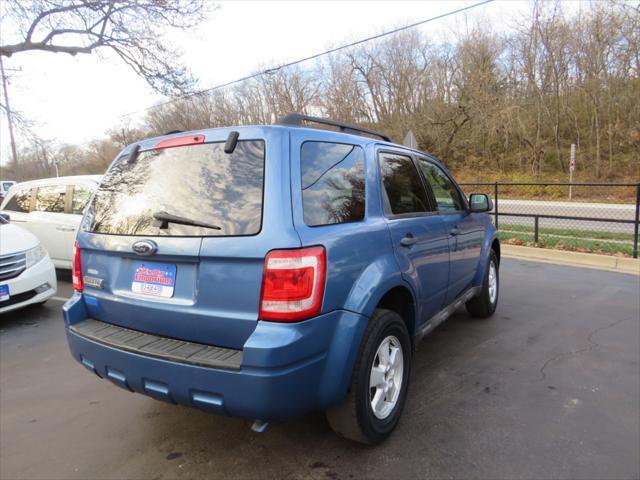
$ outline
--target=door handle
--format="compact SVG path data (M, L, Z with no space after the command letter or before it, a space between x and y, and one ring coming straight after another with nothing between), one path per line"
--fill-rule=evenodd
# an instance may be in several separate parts
M400 244L405 247L409 247L414 244L418 241L416 237L415 237L410 234L407 235L400 240Z
M70 231L75 231L75 228L73 227L59 227L61 226L55 228L59 231L67 232Z
M456 236L461 233L460 229L456 226L457 227L453 227L450 231L450 235L452 236Z

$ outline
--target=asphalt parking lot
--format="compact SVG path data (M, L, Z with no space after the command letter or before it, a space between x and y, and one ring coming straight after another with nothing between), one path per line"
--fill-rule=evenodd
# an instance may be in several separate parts
M90 374L70 357L66 345L59 300L0 317L0 478L309 478L314 479L389 478L639 478L640 470L640 276L505 259L501 271L501 302L494 318L476 321L461 311L424 340L415 355L411 386L404 415L396 432L386 443L370 449L336 438L320 413L272 426L263 434L252 433L246 421L214 416L190 409L169 405L121 389ZM72 288L63 280L58 295L68 296Z

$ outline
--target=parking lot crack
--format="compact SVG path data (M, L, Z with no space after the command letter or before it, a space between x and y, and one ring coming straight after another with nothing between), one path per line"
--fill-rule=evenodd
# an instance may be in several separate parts
M589 344L579 349L574 350L556 355L545 361L545 362L539 370L540 377L539 380L544 380L546 377L546 369L552 364L562 359L577 355L586 352L588 352L602 345L594 341L593 337L600 332L607 329L612 328L625 321L633 318L631 317L620 319L605 326L596 328L589 333L586 339Z

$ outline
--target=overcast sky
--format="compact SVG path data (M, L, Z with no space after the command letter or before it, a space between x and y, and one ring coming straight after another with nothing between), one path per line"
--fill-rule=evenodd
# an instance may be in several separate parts
M219 7L198 30L174 35L174 42L184 50L183 60L199 80L199 89L238 78L251 72L260 66L274 65L316 53L325 49L400 26L436 16L478 2L472 1L378 1L374 2L354 1L253 1L219 2ZM41 137L63 143L83 143L102 136L107 129L118 124L122 115L145 108L162 99L128 68L111 57L101 59L93 55L72 57L68 55L31 52L5 59L5 68L11 70L12 79L9 90L12 107L36 124L34 129ZM526 15L530 8L529 2L501 0L418 28L439 39L476 22L488 22L498 34L506 22L515 16ZM5 118L1 118L0 149L3 161L8 158L8 138ZM2 25L4 37L11 26Z

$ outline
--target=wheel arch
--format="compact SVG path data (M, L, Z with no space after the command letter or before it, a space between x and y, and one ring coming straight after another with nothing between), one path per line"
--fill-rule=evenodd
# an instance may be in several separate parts
M499 239L496 237L492 240L491 246L491 250L493 250L496 256L497 260L498 266L500 265L501 257L501 248Z
M415 301L411 292L407 286L403 285L399 285L387 291L378 302L377 307L393 311L401 316L406 325L411 338L413 338L416 332L416 314Z
M416 330L416 319L419 318L415 291L398 270L397 262L392 252L391 254L382 256L368 265L354 284L345 303L345 309L358 313L370 318L377 308L385 308L395 311L400 314L407 323L407 327L412 336Z
M480 286L482 284L488 264L489 254L492 250L496 255L499 267L500 261L500 256L501 252L500 243L497 232L493 224L489 223L483 243L476 274L472 283L473 286Z

